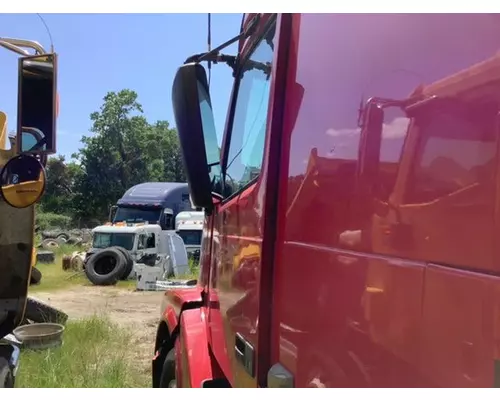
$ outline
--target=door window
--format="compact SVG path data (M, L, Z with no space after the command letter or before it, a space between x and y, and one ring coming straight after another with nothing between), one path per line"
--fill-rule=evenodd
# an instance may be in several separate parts
M240 80L237 95L232 130L229 142L229 147L225 175L225 192L228 197L242 189L259 176L262 166L265 143L266 126L268 113L271 68L273 59L275 25L274 23L267 33L259 42L253 51L242 64L239 75Z

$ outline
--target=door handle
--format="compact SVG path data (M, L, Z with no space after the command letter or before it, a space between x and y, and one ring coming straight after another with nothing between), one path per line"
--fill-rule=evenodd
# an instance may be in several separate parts
M255 367L254 369L255 351L253 345L249 342L240 334L236 332L235 340L235 344L234 348L236 360L241 364L242 364L245 370L251 377L255 377Z

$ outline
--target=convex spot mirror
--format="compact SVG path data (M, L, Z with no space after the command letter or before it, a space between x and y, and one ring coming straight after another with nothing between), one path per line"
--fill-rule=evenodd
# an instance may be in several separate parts
M216 187L220 182L220 156L206 73L204 68L200 65L195 63L190 63L180 67L175 75L172 91L172 98L173 108L187 179L189 185L192 204L196 207L203 208L209 213L213 207L212 192L220 193L220 189Z
M0 173L0 190L5 201L14 208L25 208L32 205L38 201L44 192L46 183L46 176L44 167L35 156L27 154L21 154L10 159L5 165Z
M23 57L19 58L18 107L17 148L18 153L28 152L35 154L56 154L56 120L58 112L57 79L57 58L56 53Z

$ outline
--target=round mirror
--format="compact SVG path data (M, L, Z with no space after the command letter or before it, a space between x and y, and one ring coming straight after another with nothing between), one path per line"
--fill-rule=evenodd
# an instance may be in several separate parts
M26 154L21 154L14 157L7 162L0 173L0 181L1 185L0 189L3 197L8 204L16 208L24 208L32 205L38 201L44 192L45 188L46 180L45 170L43 166L36 157Z

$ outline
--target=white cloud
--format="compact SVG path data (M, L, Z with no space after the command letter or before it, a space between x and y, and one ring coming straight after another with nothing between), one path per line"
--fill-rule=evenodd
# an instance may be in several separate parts
M333 137L346 136L354 136L359 134L360 133L360 129L359 128L351 129L348 128L340 129L329 128L326 132L326 134Z
M405 136L409 123L409 119L405 117L398 117L392 121L388 124L384 123L383 128L383 132L382 134L384 138L392 139L401 138ZM345 137L349 136L353 137L360 134L360 128L351 129L347 128L339 129L329 128L326 132L327 135L334 137Z
M410 121L409 118L403 117L398 117L393 120L390 124L384 124L383 129L383 138L398 138L405 137L408 127Z

